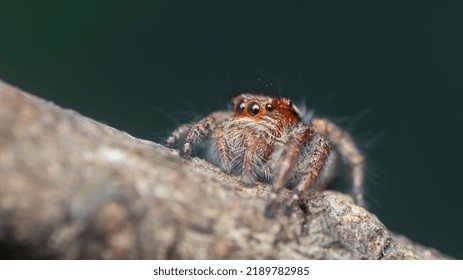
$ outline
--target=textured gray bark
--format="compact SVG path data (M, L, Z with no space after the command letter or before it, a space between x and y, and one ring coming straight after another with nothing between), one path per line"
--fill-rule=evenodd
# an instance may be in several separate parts
M308 227L305 234L301 234L302 212L297 210L289 219L279 213L275 220L266 219L262 213L267 199L271 196L268 185L260 184L251 188L243 186L237 177L225 174L219 169L200 159L185 160L179 157L177 152L155 143L135 138L127 134L25 93L0 81L0 253L3 257L24 258L94 259L408 259L441 259L447 257L433 249L418 245L401 236L390 233L377 217L364 209L353 205L350 196L332 191L311 194L306 204L310 212ZM288 196L288 191L283 191L281 200Z

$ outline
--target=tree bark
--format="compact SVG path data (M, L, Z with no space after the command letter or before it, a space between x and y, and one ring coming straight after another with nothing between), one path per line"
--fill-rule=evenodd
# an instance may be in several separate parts
M350 196L337 192L310 193L306 197L306 206L310 213L305 228L303 212L298 210L289 218L278 212L276 219L266 219L263 215L264 206L271 194L269 186L264 184L248 187L244 186L238 177L228 175L205 161L195 158L187 160L179 157L178 152L149 141L139 139L33 96L0 81L0 256L4 258L101 259L444 259L448 257L435 250L414 243L404 237L389 232L376 216L353 204ZM285 190L279 199L284 200L290 194Z

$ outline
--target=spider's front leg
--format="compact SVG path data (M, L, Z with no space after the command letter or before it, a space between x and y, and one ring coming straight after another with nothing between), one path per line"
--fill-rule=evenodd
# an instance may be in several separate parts
M281 190L285 186L287 182L287 178L291 171L296 165L301 149L305 142L309 140L314 134L314 130L307 126L301 124L290 136L278 161L276 168L276 174L274 178L272 186L273 186L272 191L277 196ZM279 202L275 196L268 204L264 212L264 215L269 218L274 217L274 211L278 208Z
M231 117L231 113L226 111L217 111L209 115L190 127L189 125L183 125L176 129L168 139L167 142L169 146L173 146L177 141L181 139L186 139L183 147L183 155L188 158L191 153L191 149L193 145L209 136L211 132L215 130L218 125L227 119Z
M353 140L348 133L345 132L340 128L328 120L315 118L312 122L313 125L320 134L328 139L330 139L333 147L338 152L341 157L343 162L347 168L348 176L352 190L355 202L358 206L365 207L365 203L363 195L364 187L364 157L355 145Z
M326 165L331 151L330 145L328 143L324 138L317 135L317 137L314 137L313 142L310 146L311 146L312 152L306 167L306 173L301 181L293 190L293 194L289 200L286 203L284 210L285 215L290 215L293 209L296 204L300 199L304 192L319 179L323 169Z
M191 125L187 124L182 124L171 133L166 142L168 147L171 148L181 139L183 139L187 136L190 129Z

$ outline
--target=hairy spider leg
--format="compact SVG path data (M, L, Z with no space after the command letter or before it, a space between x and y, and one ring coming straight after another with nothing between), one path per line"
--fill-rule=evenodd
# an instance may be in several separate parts
M313 136L314 130L307 126L301 127L303 124L299 127L304 130L300 133L293 133L288 140L280 157L278 161L275 178L274 178L272 191L276 196L286 184L288 175L297 162L300 152L301 148L305 142ZM277 208L279 204L277 198L273 198L267 205L265 209L264 214L266 217L270 218L274 217L274 213ZM298 129L294 131L301 131Z
M349 178L353 196L356 204L361 207L365 207L365 203L363 194L364 190L364 157L356 147L353 140L350 135L328 120L316 118L311 122L320 134L331 140L331 143L333 147L340 155L344 164L347 168L347 177Z
M222 125L218 125L216 126L215 135L215 139L219 156L220 162L221 160L221 165L225 171L230 172L232 165L231 161L229 157L229 150L227 144L225 140L223 127Z
M322 170L326 163L331 150L330 146L322 137L316 138L319 138L314 140L318 142L314 145L315 149L311 155L306 171L305 175L301 182L293 189L293 193L290 199L286 203L284 207L284 214L288 216L292 213L292 210L295 205L300 199L302 195L311 185L317 181Z
M186 138L185 143L183 147L183 154L186 158L190 157L191 151L192 146L196 143L206 138L215 128L219 124L225 120L231 117L230 113L226 111L218 111L211 114L201 120L196 124L192 126Z
M168 147L172 148L180 139L184 139L187 136L190 129L191 125L185 124L183 124L173 131L167 140L167 143Z

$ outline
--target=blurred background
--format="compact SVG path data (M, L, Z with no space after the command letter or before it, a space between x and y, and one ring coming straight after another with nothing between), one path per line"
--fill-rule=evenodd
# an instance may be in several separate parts
M231 97L242 91L259 91L287 96L314 109L317 115L330 118L352 133L368 157L367 196L369 207L389 229L459 259L463 259L462 181L460 177L463 139L461 106L463 89L462 24L463 1L249 1L177 1L167 0L135 1L43 0L39 1L3 0L1 5L0 28L0 79L53 102L138 137L160 142L180 123L187 122L226 107Z

